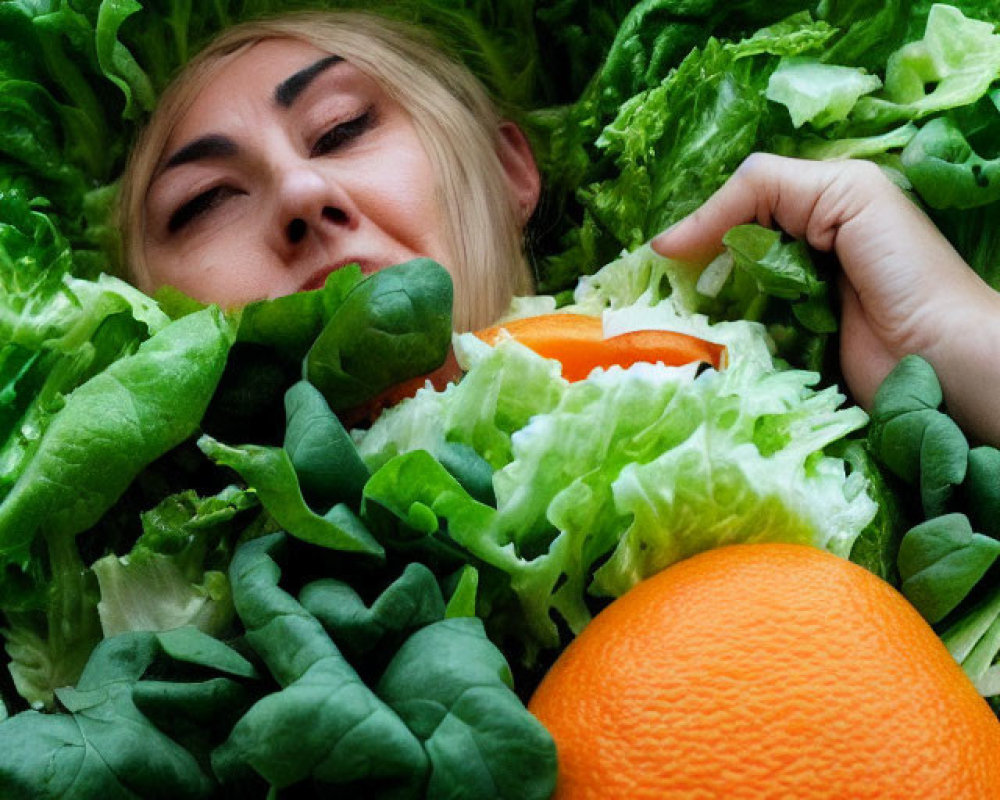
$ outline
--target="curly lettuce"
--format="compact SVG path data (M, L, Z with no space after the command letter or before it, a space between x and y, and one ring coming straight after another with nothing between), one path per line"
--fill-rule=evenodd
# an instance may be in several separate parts
M558 645L560 639L553 611L575 632L591 618L586 596L617 596L669 564L707 548L738 541L790 540L811 543L846 557L877 511L861 473L848 474L844 460L825 454L825 448L864 426L868 418L859 408L839 408L845 399L833 386L816 392L817 373L774 369L764 326L744 320L715 324L683 307L677 297L658 298L651 290L664 267L652 268L648 251L612 265L589 282L609 305L617 288L627 293L644 279L627 276L630 266L649 283L637 300L604 311L606 333L655 328L691 332L727 345L731 363L721 371L647 364L596 370L585 380L568 384L558 366L508 338L491 347L469 333L456 338L456 349L467 372L463 380L439 393L427 387L410 400L385 413L367 432L356 432L360 453L374 473L363 491L368 515L376 520L375 506L386 510L419 539L450 541L508 576L524 617L502 632L520 638L527 650ZM445 466L450 448L470 447L491 466L495 507L476 500ZM592 288L579 294L585 304L600 303Z

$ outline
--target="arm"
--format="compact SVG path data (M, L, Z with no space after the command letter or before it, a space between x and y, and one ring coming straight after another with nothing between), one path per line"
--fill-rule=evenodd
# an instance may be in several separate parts
M950 413L970 434L1000 445L1000 296L974 273L925 215L871 163L862 161L811 162L757 153L746 160L728 182L698 210L654 239L651 246L665 256L703 262L720 251L723 233L735 225L753 221L778 227L820 250L835 252L842 266L841 362L847 383L858 402L869 407L880 382L902 356L913 352L926 358L938 373Z

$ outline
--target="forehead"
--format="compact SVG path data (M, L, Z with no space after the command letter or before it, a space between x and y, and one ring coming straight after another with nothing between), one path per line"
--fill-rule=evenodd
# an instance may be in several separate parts
M329 57L330 53L305 41L281 38L256 42L212 70L180 118L175 123L168 141L173 144L217 127L243 122L260 114L279 113L282 109L275 101L275 89L292 76ZM359 69L344 60L325 72L336 74L336 84L347 90L379 91L377 84ZM329 87L333 80L324 73L315 81Z

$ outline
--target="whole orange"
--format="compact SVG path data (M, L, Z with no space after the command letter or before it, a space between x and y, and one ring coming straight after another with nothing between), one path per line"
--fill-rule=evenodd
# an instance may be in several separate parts
M541 683L528 706L553 733L559 756L557 799L718 798L737 799L892 798L1000 799L1000 723L926 622L895 589L863 568L820 550L802 545L753 544L722 547L687 559L642 582L599 614L565 650Z

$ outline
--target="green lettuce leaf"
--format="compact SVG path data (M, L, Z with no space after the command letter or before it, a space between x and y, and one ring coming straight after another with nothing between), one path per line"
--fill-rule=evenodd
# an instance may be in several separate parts
M202 583L193 583L186 579L174 560L167 556L153 553L140 560L126 560L110 555L96 561L91 567L98 581L102 600L97 604L105 637L128 631L164 631L191 624L211 634L223 632L233 616L228 584L223 573L211 571L204 573Z
M764 90L779 57L815 53L835 32L830 26L801 13L758 31L746 39L730 44L711 37L668 70L662 62L627 84L627 94L617 88L604 91L603 102L615 101L607 111L588 94L562 121L561 137L576 144L557 151L559 159L576 165L571 177L582 216L564 236L562 252L548 258L541 266L543 290L566 289L579 275L590 273L614 258L623 248L632 250L700 205L760 143L770 126L770 113ZM630 61L637 53L623 54L620 68L633 76L640 61ZM594 155L589 155L578 141L581 125L593 141ZM645 22L651 26L644 35L656 36L652 13Z
M877 504L878 509L874 517L855 542L850 553L850 560L864 567L893 585L898 587L900 582L897 565L897 558L900 542L905 531L905 522L900 499L891 485L889 479L867 448L862 440L848 439L836 443L829 448L829 454L844 459L850 466L850 471L860 473L867 482L867 492Z
M223 635L234 617L227 576L219 568L228 563L229 541L237 524L233 522L242 512L256 507L256 497L231 486L216 495L201 499L192 490L170 496L142 516L144 532L130 552L120 558L110 553L90 565L97 580L101 598L97 608L105 638L127 631L163 631L191 625L212 635Z
M860 97L881 88L882 82L877 76L866 74L862 69L825 64L816 59L798 57L782 60L769 79L765 96L770 100L783 104L788 108L794 127L798 128L808 122L818 129L845 119Z
M146 466L187 438L196 429L220 377L232 339L233 330L214 307L172 323L72 391L50 421L0 506L0 561L4 566L6 626L4 631L11 673L20 694L35 705L51 705L53 688L73 683L99 636L96 611L97 591L77 549L76 537L96 524Z
M258 701L234 727L225 743L213 754L213 769L223 781L236 779L250 770L260 773L273 786L283 788L311 777L324 783L347 785L369 777L403 786L417 786L427 770L425 753L400 719L366 687L318 622L278 585L280 570L270 555L282 539L274 534L242 545L229 568L237 610L246 628L246 638L282 688ZM284 735L287 730L297 730L297 736Z
M475 360L476 369L470 369L460 383L448 385L441 393L421 388L413 399L387 410L368 432L356 432L359 453L373 472L401 452L424 448L445 462L452 444L467 445L494 470L511 461L513 433L526 425L531 417L554 408L565 389L565 382L558 378L558 364L537 358L525 348L504 345L494 350L469 335L456 339L456 354L467 368Z
M96 22L95 43L98 62L106 77L121 89L127 102L121 116L125 119L135 119L144 112L149 113L155 104L155 92L148 77L129 50L118 38L119 29L128 17L143 9L142 4L133 0L106 0L100 4Z
M341 502L348 502L354 506L358 505L363 487L370 474L348 433L329 407L319 390L304 380L289 389L285 396L286 424L284 448L298 477L304 496L313 504L329 508Z
M824 448L864 425L868 417L858 409L839 410L844 398L833 388L812 391L818 375L800 371L775 372L763 327L746 321L712 324L669 296L659 298L660 276L674 267L632 255L608 273L599 273L579 292L577 312L604 304L605 335L650 328L685 331L727 345L731 364L721 372L648 364L594 371L586 380L568 384L558 375L559 367L508 338L491 347L470 334L456 338L456 352L467 373L461 382L438 393L427 389L383 415L368 432L356 432L360 452L375 472L365 487L363 513L383 538L388 535L423 544L427 553L456 546L508 576L524 613L520 629L504 632L520 638L529 654L538 646L555 646L559 639L550 611L555 609L572 630L579 631L590 617L584 593L616 596L679 558L728 542L776 539L809 542L845 556L876 513L861 472L847 477L844 461L824 454ZM495 508L478 501L443 467L442 451L456 441L473 448L492 465ZM642 281L628 275L628 265L646 277L647 286L633 305L617 305L617 300L632 300ZM399 531L385 533L383 512L396 519ZM510 402L517 417L497 410Z
M331 272L321 290L298 293L248 304L240 310L237 342L244 344L259 344L274 348L284 357L298 362L304 358L313 343L354 288L363 281L363 276L356 264Z
M1000 667L995 663L1000 652L1000 591L994 589L986 598L944 631L941 635L942 640L955 659L960 663L980 694L985 697L994 698L1000 694Z
M904 172L922 198L934 208L970 208L1000 201L1000 158L986 159L975 152L962 130L954 120L942 117L930 121L919 130L902 151L901 160ZM1000 113L996 113L997 125L1000 129Z
M1000 289L1000 206L1000 200L993 203L968 210L951 209L943 211L932 212L932 218L974 270L994 289Z
M920 2L906 2L902 0L821 0L817 9L817 16L839 29L839 33L825 49L822 58L829 63L857 65L870 71L883 68L888 57L907 37L907 27L910 16L919 14Z
M904 148L911 142L919 129L914 123L908 122L903 125L878 134L868 136L846 137L835 139L825 139L819 136L805 135L795 139L788 137L780 137L776 140L775 149L779 154L817 160L832 160L848 158L874 158L885 155L889 151Z
M39 529L50 535L74 535L92 526L145 466L192 434L197 426L220 377L232 339L230 328L217 310L208 309L172 323L138 347L136 353L120 359L72 392L45 432L37 451L0 506L0 555L6 561L23 562L28 547Z
M1000 72L1000 35L995 34L993 23L968 18L954 6L936 4L931 7L923 39L907 43L889 57L886 68L885 98L861 98L856 107L857 119L869 123L891 123L901 119L919 119L932 113L973 103L985 94Z
M329 578L312 581L303 588L299 595L299 601L305 610L317 618L342 650L350 657L357 658L378 649L397 650L404 639L420 628L444 618L445 606L436 578L429 568L418 562L408 563L400 576L381 592L371 605L367 605L355 589L345 582Z
M702 51L694 51L660 85L625 102L614 121L604 129L597 143L615 163L619 171L614 179L587 187L582 194L583 204L614 237L620 248L632 249L699 206L755 147L766 104L763 92L777 60L767 57L768 45L765 36L756 42L728 45L710 39ZM817 48L829 34L828 28L804 28L813 34L802 38L799 46L804 53ZM780 47L781 37L776 37L772 50Z
M513 678L502 653L486 638L481 620L474 617L444 619L417 631L402 645L376 685L375 692L393 709L421 742L429 758L430 773L425 791L427 797L448 796L467 798L549 798L555 787L556 747L546 729L528 713L512 690Z

